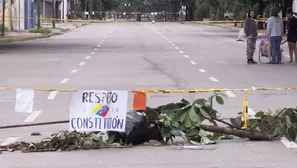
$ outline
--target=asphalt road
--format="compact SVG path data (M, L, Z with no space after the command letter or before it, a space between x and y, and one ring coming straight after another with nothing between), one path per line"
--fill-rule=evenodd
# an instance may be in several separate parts
M146 89L195 89L218 88L283 87L295 87L297 80L297 65L290 64L276 65L259 64L255 65L247 65L245 57L245 43L236 42L237 32L222 28L204 25L193 25L173 23L108 23L104 24L93 24L77 29L65 34L47 39L0 45L0 86L23 88L63 88L86 89L121 89L125 90ZM174 147L140 147L128 149L105 149L107 150L25 154L17 152L0 154L1 168L45 168L80 167L84 166L93 167L128 168L139 167L145 168L152 167L192 167L215 168L296 168L296 143L280 142L254 142L238 140L220 142L211 150L178 150ZM35 92L34 112L31 114L14 112L15 92L11 91L0 91L0 125L15 124L21 124L27 122L38 122L68 119L68 111L71 97L71 93L52 92ZM295 107L296 91L262 91L249 93L249 111L251 115L260 110L273 109L285 107ZM55 132L69 129L67 124L0 130L0 142L3 143L23 140L28 141L37 141ZM226 104L223 106L215 105L224 118L233 117L242 109L243 92L227 92ZM207 97L212 94L161 94L151 96L148 101L149 106L156 106L186 98L191 101L201 97ZM29 136L33 132L40 132L43 136L35 137ZM133 102L129 101L129 109Z

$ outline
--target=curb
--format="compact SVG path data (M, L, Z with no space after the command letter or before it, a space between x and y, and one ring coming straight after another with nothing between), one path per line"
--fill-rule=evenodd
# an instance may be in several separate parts
M39 35L38 37L38 35L30 37L26 37L10 38L2 40L0 40L0 44L2 44L16 42L24 41L33 40L48 38L52 36L59 35L61 35L71 30L88 25L87 23L83 23L85 24L77 25L73 28L69 29L68 28L66 29L62 29L60 32L52 33L48 35Z

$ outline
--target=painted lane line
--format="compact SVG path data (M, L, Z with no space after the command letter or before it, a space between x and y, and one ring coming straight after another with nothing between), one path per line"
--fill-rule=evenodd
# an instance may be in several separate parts
M50 92L50 93L47 98L48 100L52 100L55 99L56 94L57 96L58 91L54 91Z
M8 138L3 142L0 144L2 146L6 146L10 144L14 143L19 139L21 138L19 137L10 137Z
M199 69L200 72L207 72L203 69Z
M66 83L71 79L68 78L63 79L60 83L62 84Z
M288 148L297 148L297 144L295 142L291 141L289 141L286 137L282 137L281 140L282 143Z
M101 41L100 44L101 44L105 41Z
M92 57L90 56L86 56L85 59L90 59Z
M185 58L189 58L189 56L187 55L183 55Z
M100 45L97 45L97 47L100 47Z
M175 46L174 42L173 44L172 42L172 46Z
M176 47L174 48L178 50L179 48L180 47Z
M209 77L210 80L214 82L219 82L219 80L217 80L217 79L213 77Z
M70 73L74 74L75 73L79 70L75 69L73 69Z
M29 115L24 121L25 122L32 122L43 112L41 111L35 111Z
M95 51L99 50L97 49L99 48L94 48Z
M230 97L236 97L236 96L233 92L229 91L226 91L225 94Z
M178 51L182 54L185 52L183 51Z
M196 65L196 62L192 61L190 61L191 64Z
M85 62L80 62L79 66L81 66L85 65Z
M96 53L94 52L89 53L92 54L92 55Z

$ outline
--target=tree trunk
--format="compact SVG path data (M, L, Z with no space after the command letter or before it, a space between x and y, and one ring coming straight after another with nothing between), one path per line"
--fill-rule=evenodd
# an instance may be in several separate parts
M251 140L263 140L268 141L279 140L279 138L266 133L262 133L257 131L239 130L234 129L232 128L222 127L207 125L201 125L200 128L206 131L219 133L223 133L227 134L232 135L243 138L248 138Z

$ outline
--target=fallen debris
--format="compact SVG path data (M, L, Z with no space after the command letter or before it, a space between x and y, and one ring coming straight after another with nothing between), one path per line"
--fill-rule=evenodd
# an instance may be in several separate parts
M181 147L184 149L201 150L205 148L205 145L217 143L218 140L231 139L235 136L252 140L262 140L269 141L278 140L283 136L292 141L296 141L297 123L297 109L293 108L285 108L281 110L262 112L264 111L257 112L254 118L248 120L248 128L242 129L243 123L241 113L236 117L230 119L230 123L219 118L219 112L213 108L214 101L222 106L224 103L223 94L214 93L208 100L204 99L198 99L191 103L184 99L177 103L171 103L154 108L147 107L145 111L131 111L127 113L126 126L125 132L116 132L112 131L106 132L95 132L87 133L63 131L52 135L38 143L26 142L19 142L4 146L0 146L0 151L42 152L55 151L68 151L80 149L120 148L131 147L134 145L148 144L154 146L162 146L170 143L174 144L174 138L178 136L183 138L187 146ZM0 129L23 127L52 124L66 123L70 121L59 121L19 125L3 126ZM36 131L30 135L35 136L42 135ZM206 125L202 123L207 120L213 125ZM226 125L225 127L217 125L219 123Z

